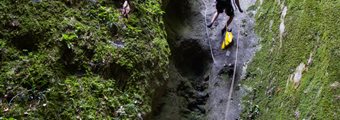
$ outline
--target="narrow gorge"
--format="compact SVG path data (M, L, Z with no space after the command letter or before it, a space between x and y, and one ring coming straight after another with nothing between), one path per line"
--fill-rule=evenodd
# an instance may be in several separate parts
M216 0L0 0L0 120L32 119L45 120L107 120L236 120L240 119L259 120L284 119L309 120L335 120L340 118L340 18L340 0L239 0L243 13L234 7L235 17L229 27L233 35L233 42L225 49L221 51L221 45L224 38L222 31L229 17L224 13L221 14L211 28L207 27L216 10ZM235 7L234 0L230 0Z
M221 31L226 22L227 18L226 14L221 14L216 23L212 29L207 28L205 23L209 23L216 9L214 0L204 0L200 1L188 0L182 1L170 1L165 8L166 13L164 18L168 37L168 41L171 51L169 74L168 82L163 88L161 97L154 100L155 111L154 116L154 120L193 119L207 119L212 120L231 119L238 119L241 111L240 99L244 93L243 87L239 86L239 80L241 80L241 76L245 74L246 65L254 54L257 46L257 38L254 32L254 21L255 9L249 9L249 7L254 5L257 0L246 1L242 1L241 5L245 12L241 13L235 10L236 17L235 17L231 27L234 35L233 44L225 50L221 50L220 47L223 37ZM228 99L229 93L234 72L236 72L236 77L233 89L232 98L229 102ZM234 71L237 43L239 48L236 71ZM230 108L227 112L227 103L230 102Z

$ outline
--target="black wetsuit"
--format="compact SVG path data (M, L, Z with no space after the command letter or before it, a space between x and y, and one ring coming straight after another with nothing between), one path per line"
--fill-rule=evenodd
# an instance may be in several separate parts
M225 13L229 16L234 16L234 10L232 5L232 1L230 0L217 0L216 8L218 12L218 13L222 13L225 9Z

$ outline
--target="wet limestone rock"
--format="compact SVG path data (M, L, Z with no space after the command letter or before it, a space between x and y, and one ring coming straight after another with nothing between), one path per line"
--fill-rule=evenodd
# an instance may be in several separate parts
M293 76L293 79L292 79L294 86L295 89L299 86L304 70L305 72L306 66L304 63L299 63L301 64L297 67Z

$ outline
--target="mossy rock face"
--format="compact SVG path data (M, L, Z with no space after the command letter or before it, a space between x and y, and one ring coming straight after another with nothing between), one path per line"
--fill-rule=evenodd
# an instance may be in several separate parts
M271 119L275 118L280 119L338 119L340 110L339 98L340 90L339 88L330 87L340 81L340 70L339 63L340 57L337 57L339 52L340 35L338 31L339 25L339 21L340 1L329 0L317 1L307 1L287 0L280 3L276 1L265 1L260 7L257 12L256 19L257 24L255 29L261 38L261 49L256 55L248 70L249 74L247 80L243 81L244 86L248 87L249 93L244 99L244 111L242 117L246 119ZM297 86L293 83L291 75L294 75L295 69L302 63L307 64L306 68L302 73L302 77ZM285 6L289 9L284 19L285 31L280 42L280 28L282 11Z
M126 119L134 119L142 116L151 111L151 99L154 89L167 78L168 57L170 53L166 39L162 17L161 0L136 0L132 1L133 10L128 19L121 17L119 10L121 6L121 1L100 0L96 1L63 0L45 1L19 0L21 1L3 0L0 5L0 107L3 111L0 115L4 118L31 119L31 118L52 119L111 119L115 118Z

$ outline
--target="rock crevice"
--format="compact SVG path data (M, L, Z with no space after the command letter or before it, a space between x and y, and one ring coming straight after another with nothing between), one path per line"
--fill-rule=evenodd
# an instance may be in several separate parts
M191 0L177 1L166 1L167 5L164 7L166 13L164 17L168 36L168 40L171 50L171 59L169 71L170 77L167 83L160 91L159 97L154 99L153 119L162 120L185 119L213 119L211 120L225 119L226 113L226 108L231 79L230 76L233 70L224 65L233 64L235 59L236 44L234 44L225 51L220 50L220 45L223 38L221 34L221 30L224 26L226 19L226 14L221 14L217 21L213 29L210 29L207 37L205 21L211 21L210 20L215 11L215 3L213 0L197 1ZM247 11L244 15L235 11L236 17L232 25L234 37L237 38L237 31L240 31L240 42L236 42L239 46L239 61L237 64L237 79L241 78L243 65L250 60L253 55L256 48L257 42L253 29L254 21L252 17L253 11ZM228 119L237 119L241 111L240 106L240 98L242 93L242 89L234 88L233 100L231 106L231 110L227 113ZM242 7L247 8L255 3L255 0L243 2ZM215 57L215 61L212 60L209 42L211 42L212 52Z

